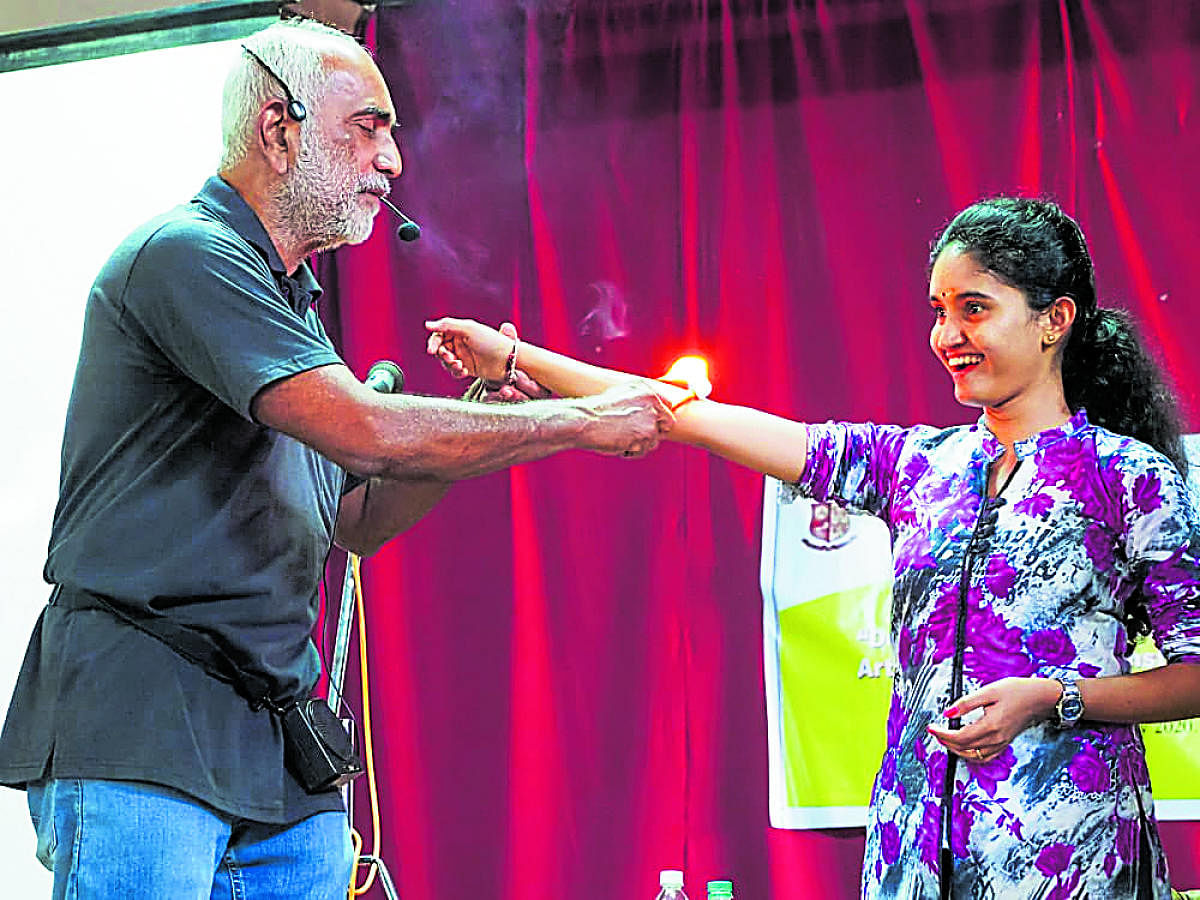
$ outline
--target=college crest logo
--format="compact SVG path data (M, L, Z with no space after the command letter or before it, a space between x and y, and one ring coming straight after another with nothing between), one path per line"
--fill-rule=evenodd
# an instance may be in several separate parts
M807 546L824 551L837 549L847 544L854 539L851 529L851 518L849 513L836 503L826 502L813 502L808 533L801 538Z

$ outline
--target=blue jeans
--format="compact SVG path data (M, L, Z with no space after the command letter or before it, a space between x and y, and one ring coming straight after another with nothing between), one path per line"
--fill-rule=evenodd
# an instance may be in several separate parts
M351 871L352 855L347 818L343 812L322 812L290 826L260 824L224 815L172 789L145 783L81 779L57 779L28 786L28 803L38 838L37 858L54 873L53 900L116 900L145 897L190 900L332 900L346 897Z

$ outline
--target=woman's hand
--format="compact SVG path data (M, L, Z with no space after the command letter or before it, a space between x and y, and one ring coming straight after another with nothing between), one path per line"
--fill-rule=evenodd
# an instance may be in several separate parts
M546 399L552 396L552 392L530 377L524 370L517 366L513 372L513 380L511 384L503 383L495 390L488 389L484 394L483 402L523 402L533 399ZM515 325L505 321L498 330L502 335L515 341L519 339Z
M504 381L507 375L506 366L510 354L517 344L516 339L473 320L446 317L433 321L426 321L426 328L431 332L427 342L427 352L437 357L448 371L457 378L480 377L492 381Z
M968 724L956 730L933 725L928 725L928 731L946 748L969 762L987 762L999 756L1017 735L1035 722L1048 718L1053 711L1061 694L1061 685L1053 679L1009 677L994 682L957 700L944 714L948 719L961 718L975 710L981 710L981 715Z

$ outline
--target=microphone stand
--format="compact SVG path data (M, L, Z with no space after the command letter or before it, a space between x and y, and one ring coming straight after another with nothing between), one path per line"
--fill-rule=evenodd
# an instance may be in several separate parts
M351 631L355 608L355 564L360 561L354 553L347 553L346 563L341 592L336 631L329 676L328 706L337 715L342 704L343 688ZM398 392L403 389L404 375L397 365L388 361L380 361L371 367L366 382L372 389L382 393ZM400 900L384 860L377 854L360 854L357 858L357 865L374 866L384 893L389 900ZM354 807L353 781L343 787L343 799L352 828ZM352 720L341 719L342 725L352 732ZM357 885L357 868L352 884ZM360 633L360 641L366 638Z
M336 715L342 702L342 692L355 604L354 554L348 552L343 580L334 646L330 668L327 704ZM375 866L383 892L389 900L400 900L386 865L379 854L362 854L357 857L357 865ZM343 787L343 798L351 825L354 820L354 806L353 781ZM349 729L353 726L351 719L341 719L342 724Z
M345 674L350 634L354 610L354 586L352 554L348 553L342 587L335 640L329 676L330 687L327 702L331 710L337 714L341 705L342 697L342 688Z

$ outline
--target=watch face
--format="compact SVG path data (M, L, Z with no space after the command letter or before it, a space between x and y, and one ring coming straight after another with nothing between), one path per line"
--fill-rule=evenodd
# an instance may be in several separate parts
M1059 707L1059 711L1061 719L1067 722L1073 722L1079 719L1083 711L1083 705L1081 699L1077 696L1067 696L1062 699Z

